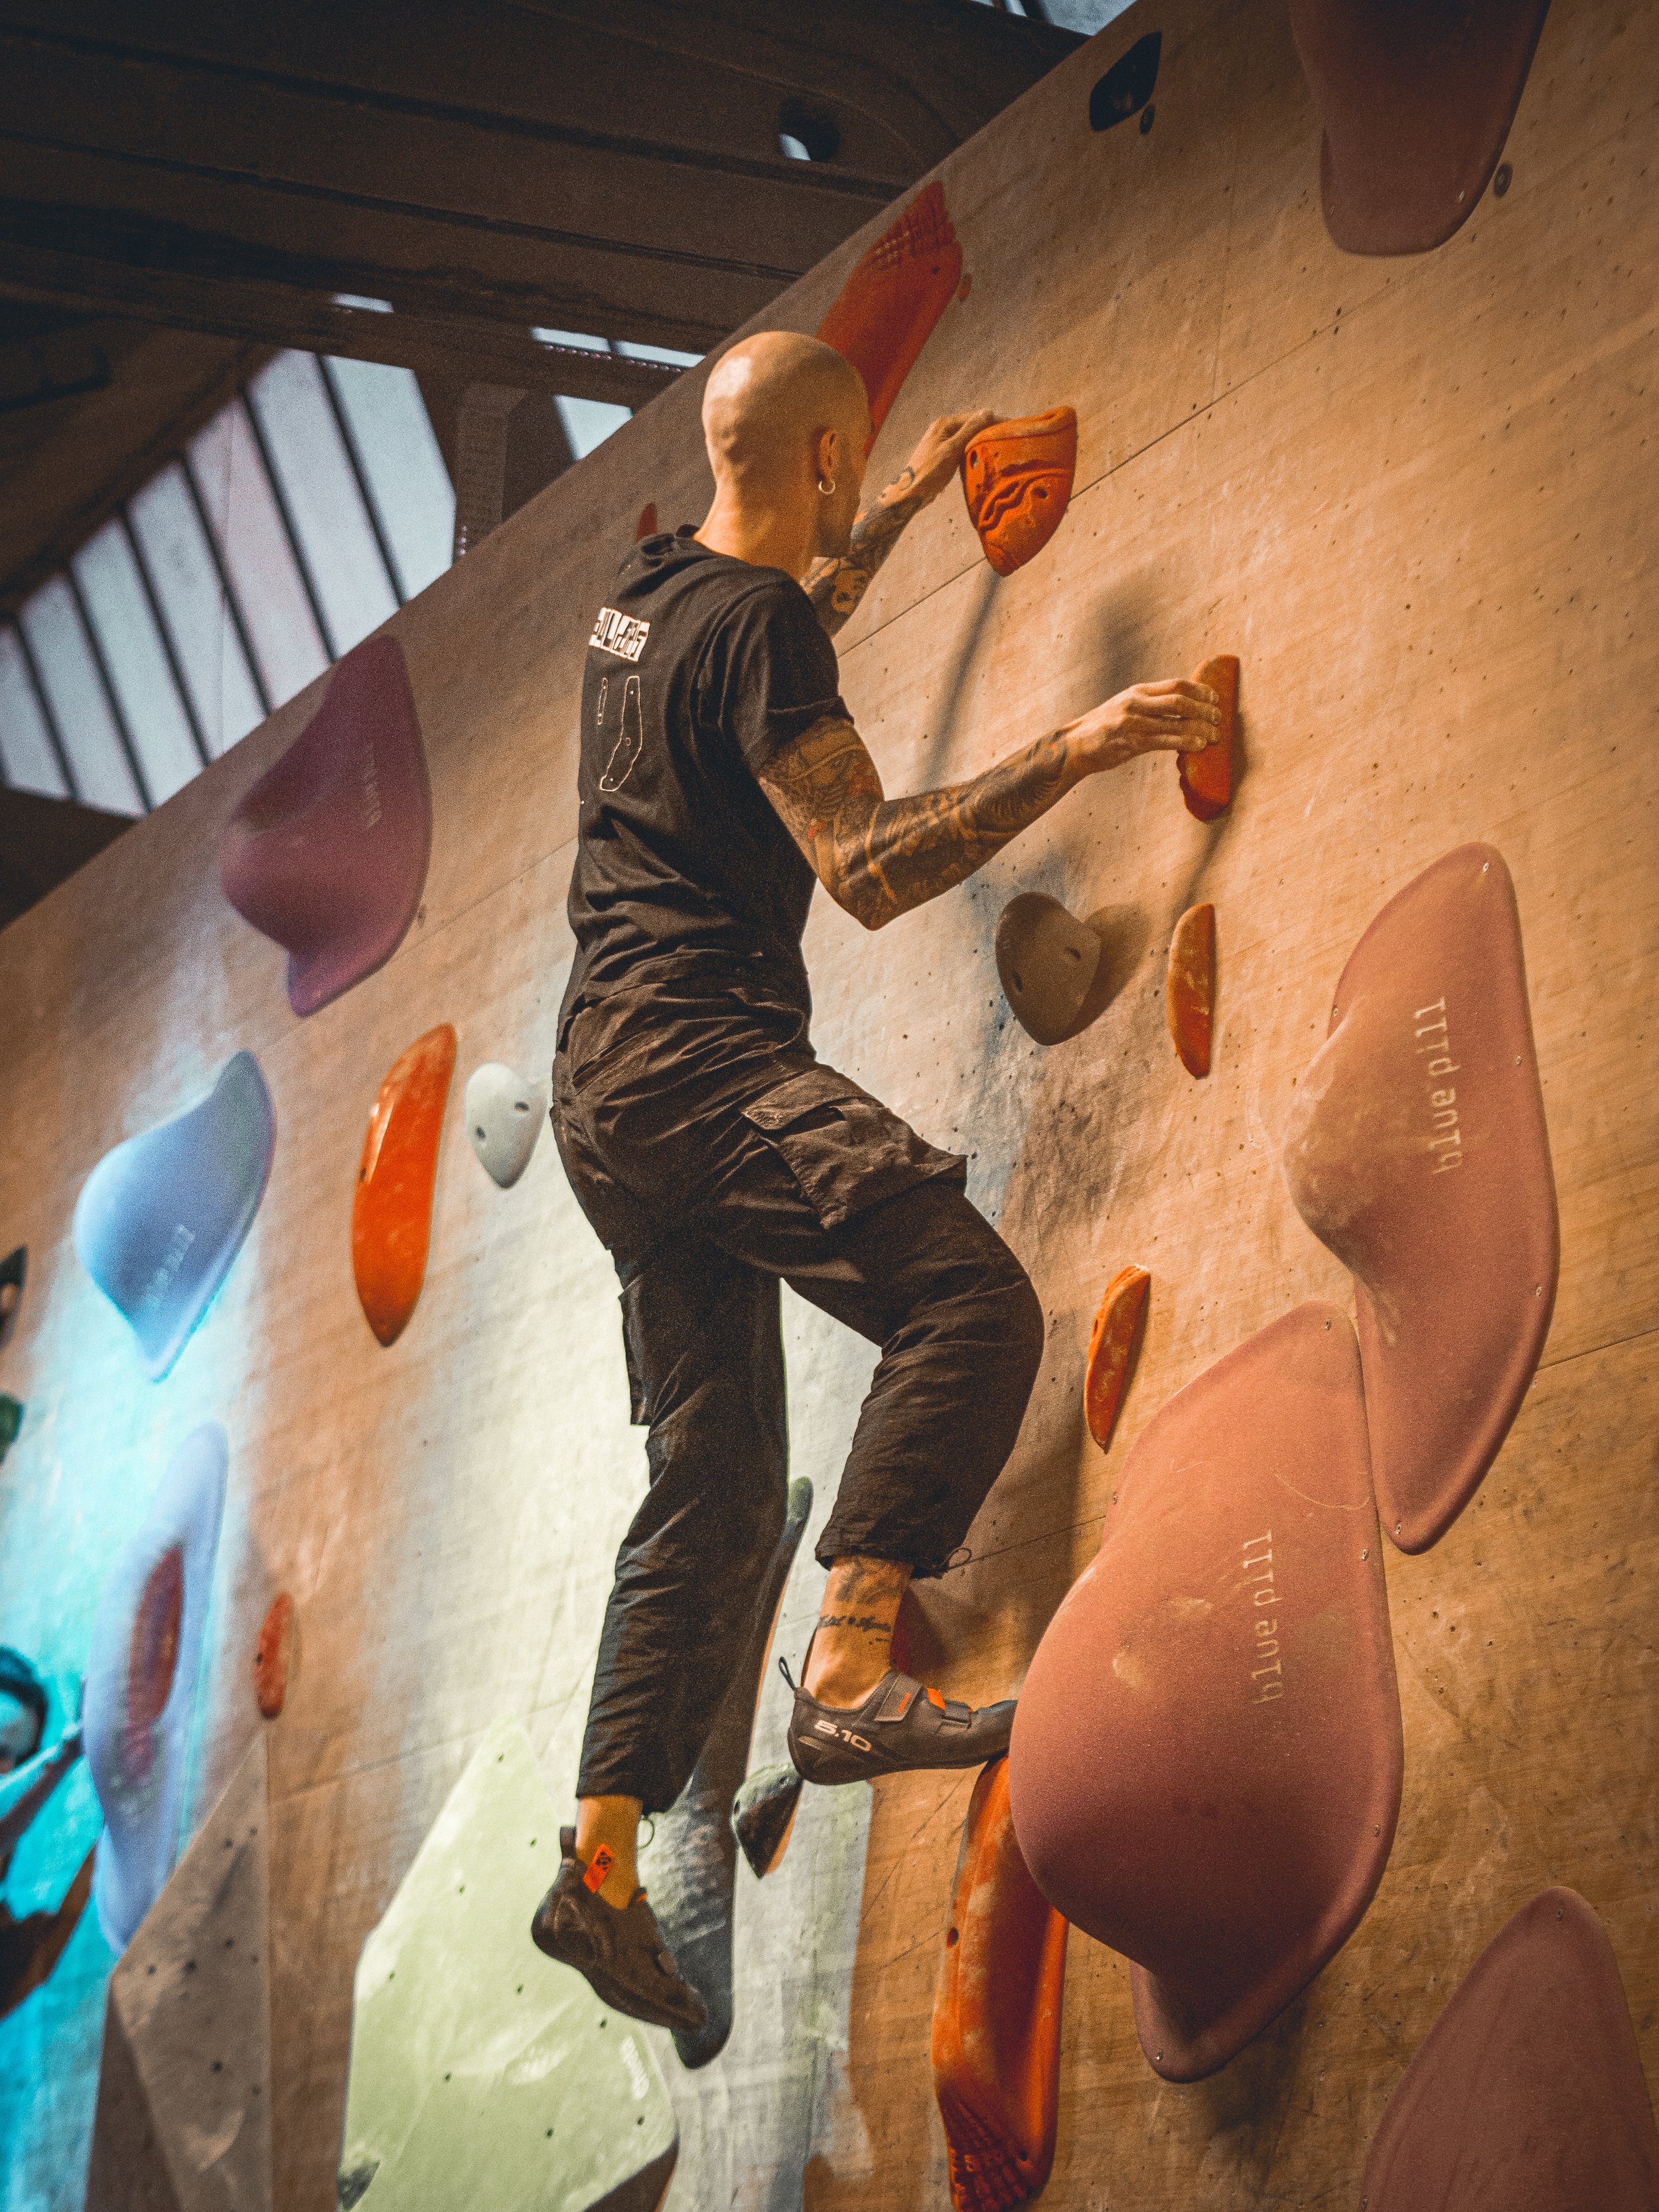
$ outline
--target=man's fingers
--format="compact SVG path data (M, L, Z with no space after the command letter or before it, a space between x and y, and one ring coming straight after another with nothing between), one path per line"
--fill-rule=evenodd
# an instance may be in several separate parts
M1170 750L1188 752L1206 749L1214 740L1214 730L1208 721L1175 720L1158 715L1131 715L1122 724L1124 734L1144 740L1146 750Z
M1158 714L1171 720L1200 719L1216 726L1220 720L1220 705L1216 695L1204 688L1187 685L1180 691L1137 693L1137 710Z
M969 413L952 415L938 418L931 427L933 435L947 444L964 443L999 419L994 410L983 409Z
M1219 695L1210 687L1189 679L1177 678L1152 681L1131 687L1136 696L1160 700L1185 699L1218 707Z

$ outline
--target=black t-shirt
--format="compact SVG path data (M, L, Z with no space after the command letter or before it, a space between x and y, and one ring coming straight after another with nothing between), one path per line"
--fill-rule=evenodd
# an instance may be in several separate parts
M811 1004L800 945L816 877L755 778L778 750L827 714L842 714L836 653L799 585L784 572L712 552L684 531L646 538L630 551L592 629L583 687L578 846L568 907L577 947L560 1024L582 1003L655 977L702 970L726 975L808 1016Z

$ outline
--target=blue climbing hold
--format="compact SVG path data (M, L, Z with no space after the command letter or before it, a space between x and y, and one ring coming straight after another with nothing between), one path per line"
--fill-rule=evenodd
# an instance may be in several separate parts
M274 1146L275 1121L270 1093L253 1054L242 1050L228 1061L209 1097L190 1112L115 1146L96 1166L82 1189L72 1223L76 1251L88 1273L131 1326L146 1370L153 1381L167 1373L233 1262L263 1197Z
M83 1724L84 1755L106 1823L98 1846L92 1891L100 1927L112 1950L122 1951L163 1887L175 1863L202 1645L222 1512L228 1458L225 1431L210 1422L188 1435L162 1479L143 1522L118 1555L100 1596L94 1626L86 1685Z

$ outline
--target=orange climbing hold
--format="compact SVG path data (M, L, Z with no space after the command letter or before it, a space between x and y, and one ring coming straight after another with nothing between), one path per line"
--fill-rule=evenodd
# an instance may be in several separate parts
M1048 543L1066 513L1074 477L1077 452L1077 419L1074 409L1064 404L1034 416L997 422L972 440L963 458L962 477L969 514L992 568L1005 577L1026 564Z
M1109 1284L1095 1321L1089 1345L1085 1388L1085 1414L1090 1432L1103 1450L1109 1449L1126 1386L1128 1366L1139 1334L1146 1308L1151 1279L1148 1271L1132 1264L1120 1271Z
M856 264L815 335L844 355L860 373L868 395L872 431L878 431L929 335L963 280L962 258L939 182L933 182L908 204Z
M1210 1071L1215 988L1215 930L1213 905L1206 902L1189 909L1178 921L1172 938L1166 975L1166 1012L1170 1031L1182 1065L1194 1078L1204 1078Z
M294 1601L288 1592L281 1592L273 1601L263 1623L256 1644L252 1672L257 1700L261 1715L269 1721L280 1717L284 1705L291 1662L295 1620Z
M946 2138L951 2193L957 2212L1003 2212L1036 2196L1048 2178L1056 2141L1058 2068L1067 1923L1045 1901L1027 1869L1012 1829L1006 1756L983 1768L970 1799L953 1887L945 1961L934 2004L931 2063Z
M369 1122L355 1195L352 1225L353 1268L360 1301L376 1338L388 1347L397 1340L413 1313L423 1284L442 1121L456 1054L455 1028L443 1023L422 1036L396 1060L383 1082Z
M135 1613L130 1641L125 1717L120 1737L119 1765L122 1781L133 1787L147 1779L157 1758L156 1728L172 1692L180 1641L184 1591L184 1556L182 1545L175 1544L164 1552L147 1579Z
M1180 786L1187 808L1200 822L1216 819L1231 803L1235 775L1237 712L1240 665L1237 656L1220 654L1203 662L1194 680L1215 690L1220 698L1221 721L1216 738L1202 750L1177 756Z

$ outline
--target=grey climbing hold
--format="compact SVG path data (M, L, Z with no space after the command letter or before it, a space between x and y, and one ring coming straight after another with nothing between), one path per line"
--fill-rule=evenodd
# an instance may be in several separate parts
M483 1166L501 1188L510 1188L522 1175L534 1150L550 1106L546 1082L529 1082L503 1063L482 1064L465 1085L464 1108L469 1139Z
M731 1809L732 1829L757 1877L762 1877L773 1871L781 1858L795 1815L803 1784L801 1777L792 1763L765 1767L748 1776L737 1793Z
M755 1601L748 1640L691 1778L673 1806L658 1819L641 1872L661 1929L683 1976L704 2000L709 2018L702 2030L673 2035L678 2056L689 2069L708 2064L725 2045L733 2021L732 1911L737 1845L730 1818L732 1799L747 1765L757 1697L784 1589L811 1510L813 1493L811 1480L797 1477L789 1485L785 1524Z

